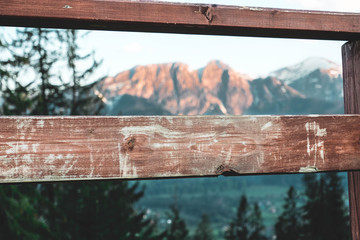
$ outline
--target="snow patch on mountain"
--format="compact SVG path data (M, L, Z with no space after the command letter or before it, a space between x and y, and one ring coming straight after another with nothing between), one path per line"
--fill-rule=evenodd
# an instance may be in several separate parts
M333 77L336 77L342 74L341 66L338 64L327 59L319 57L312 57L307 59L297 64L276 70L276 71L270 73L269 75L283 81L288 85L292 83L298 79L302 78L316 70L319 69L324 72L326 72Z

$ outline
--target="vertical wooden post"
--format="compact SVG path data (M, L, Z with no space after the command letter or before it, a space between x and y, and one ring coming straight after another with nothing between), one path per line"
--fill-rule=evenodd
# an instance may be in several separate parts
M352 41L354 42L349 42L343 45L342 49L343 67L344 91L344 105L346 114L360 114L360 41ZM351 224L352 236L353 240L360 240L360 171L349 171L348 174L348 180L349 194L350 208ZM360 135L359 138L360 141Z

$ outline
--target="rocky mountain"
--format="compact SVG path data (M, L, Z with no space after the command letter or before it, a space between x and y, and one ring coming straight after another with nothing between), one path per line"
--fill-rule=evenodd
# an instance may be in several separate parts
M268 77L264 79L256 79L250 82L251 90L254 100L251 106L243 112L245 114L252 115L265 114L288 115L311 114L324 114L343 113L343 100L331 101L324 100L323 98L316 98L316 95L310 98L307 94L311 93L311 90L307 91L301 83L298 88L293 88L285 84L284 82L273 77ZM295 82L300 84L301 80L307 83L308 78L304 77ZM304 94L300 90L304 89ZM324 76L325 80L326 76Z
M147 99L151 102L162 106L173 114L194 115L203 114L210 111L215 106L220 109L222 114L242 114L244 110L250 106L253 102L249 81L252 79L246 75L238 73L225 64L218 61L212 61L201 69L192 71L186 64L180 63L175 63L141 66L137 66L127 71L122 72L114 77L109 77L100 82L98 87L106 99L111 99L126 94Z
M319 69L327 71L330 76L336 77L342 74L341 66L338 64L324 58L318 57L310 57L299 63L294 65L289 66L273 71L268 75L283 81L289 85L295 81Z
M343 101L343 82L341 74L331 74L331 70L327 69L317 69L312 72L294 81L289 85L300 92L306 96L304 97L311 98L320 99L328 101Z
M343 97L343 90L342 71L341 66L333 62L323 58L314 58L309 58L300 63L288 67L282 68L271 73L269 75L282 81L302 93L305 97L328 101L342 101Z
M179 63L156 64L144 66L137 66L129 70L120 73L113 77L108 77L97 83L96 88L107 106L104 110L104 114L117 115L208 115L229 114L233 115L248 114L317 114L343 113L341 66L322 58L310 58L298 64L280 69L270 73L269 77L254 79L247 75L239 73L220 61L211 61L204 67L193 71L185 64Z

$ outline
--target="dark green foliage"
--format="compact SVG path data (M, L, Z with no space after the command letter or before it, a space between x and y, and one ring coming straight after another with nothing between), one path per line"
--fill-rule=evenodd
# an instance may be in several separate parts
M341 179L337 173L332 172L326 174L327 185L325 195L326 200L327 198L327 208L326 215L328 219L332 219L329 222L328 229L332 229L328 233L328 240L334 239L332 240L341 239L350 239L350 233L351 231L349 223L349 218L344 202L343 198L344 192L343 186L341 184Z
M303 207L303 213L304 211L303 218L304 222L303 229L303 234L304 238L310 239L313 237L316 239L322 239L321 234L323 233L322 220L323 213L325 209L323 208L324 204L324 180L322 175L321 179L322 180L318 182L317 175L311 174L306 174L303 179L305 187L305 191L306 201L305 205Z
M244 194L241 198L236 217L230 224L229 228L225 231L225 240L260 240L267 239L263 233L265 227L264 227L260 209L258 204L254 204L252 209L249 204L245 195Z
M201 218L201 222L198 225L196 229L195 233L193 237L194 240L212 240L214 239L213 232L210 221L208 215L204 214L203 214Z
M24 115L29 114L32 108L31 94L29 89L31 85L23 85L18 82L15 82L15 88L13 89L7 86L2 95L4 102L2 107L3 109L2 111L4 115Z
M169 223L167 229L165 233L165 239L168 240L183 240L187 238L188 236L188 230L186 226L185 221L181 218L179 210L179 209L175 204L170 207L171 212L170 212L168 216L169 218Z
M279 217L275 226L275 233L278 240L286 240L290 239L295 240L299 240L301 232L301 214L300 210L297 206L297 202L298 198L297 199L296 191L292 185L289 189L285 198L285 202L283 206L283 212Z
M249 207L246 196L244 194L241 198L236 217L230 224L229 228L225 233L225 239L227 240L240 239L244 239L244 240L248 239L249 233Z
M263 223L263 220L261 215L261 211L258 204L256 202L253 207L252 212L250 218L249 224L250 234L248 239L251 240L266 240L266 238L264 234L265 227Z
M321 174L319 180L315 174L304 175L306 201L303 207L303 219L304 223L303 228L303 239L317 239L321 240L338 239L350 239L349 219L348 219L343 199L344 190L341 184L341 179L337 173L329 173L325 174Z
M40 239L46 239L50 237L50 235L44 220L38 211L41 206L40 201L41 197L37 189L37 185L23 184L25 185L0 185L0 239L11 239L15 240L19 239L29 239L33 240Z
M136 202L143 196L143 190L138 191L138 184L134 184L130 186L125 182L115 181L104 181L102 182L84 182L68 183L52 185L43 185L40 189L46 202L51 203L49 209L44 214L52 234L52 239L147 239L158 239L154 231L156 225L154 221L147 218L144 212L138 212L134 210L133 205Z

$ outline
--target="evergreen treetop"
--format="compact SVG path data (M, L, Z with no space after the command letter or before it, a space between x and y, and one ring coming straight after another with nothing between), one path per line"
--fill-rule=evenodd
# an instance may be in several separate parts
M187 239L189 231L187 229L185 221L181 218L178 206L174 204L170 206L171 213L170 211L169 216L169 222L168 227L165 233L165 239L168 240L183 240Z
M207 214L203 214L201 218L201 220L196 229L195 233L193 237L194 240L212 240L214 239L213 232L209 218Z
M298 200L295 188L292 185L289 189L285 198L285 202L283 206L283 211L279 217L275 225L275 232L277 240L285 240L289 239L296 240L301 240L301 214L300 210L297 205L297 200Z
M258 204L254 204L252 209L250 206L245 195L244 194L241 198L235 219L231 222L228 228L225 233L225 240L262 240L266 238L263 232L264 230L263 220L261 216L261 212Z

